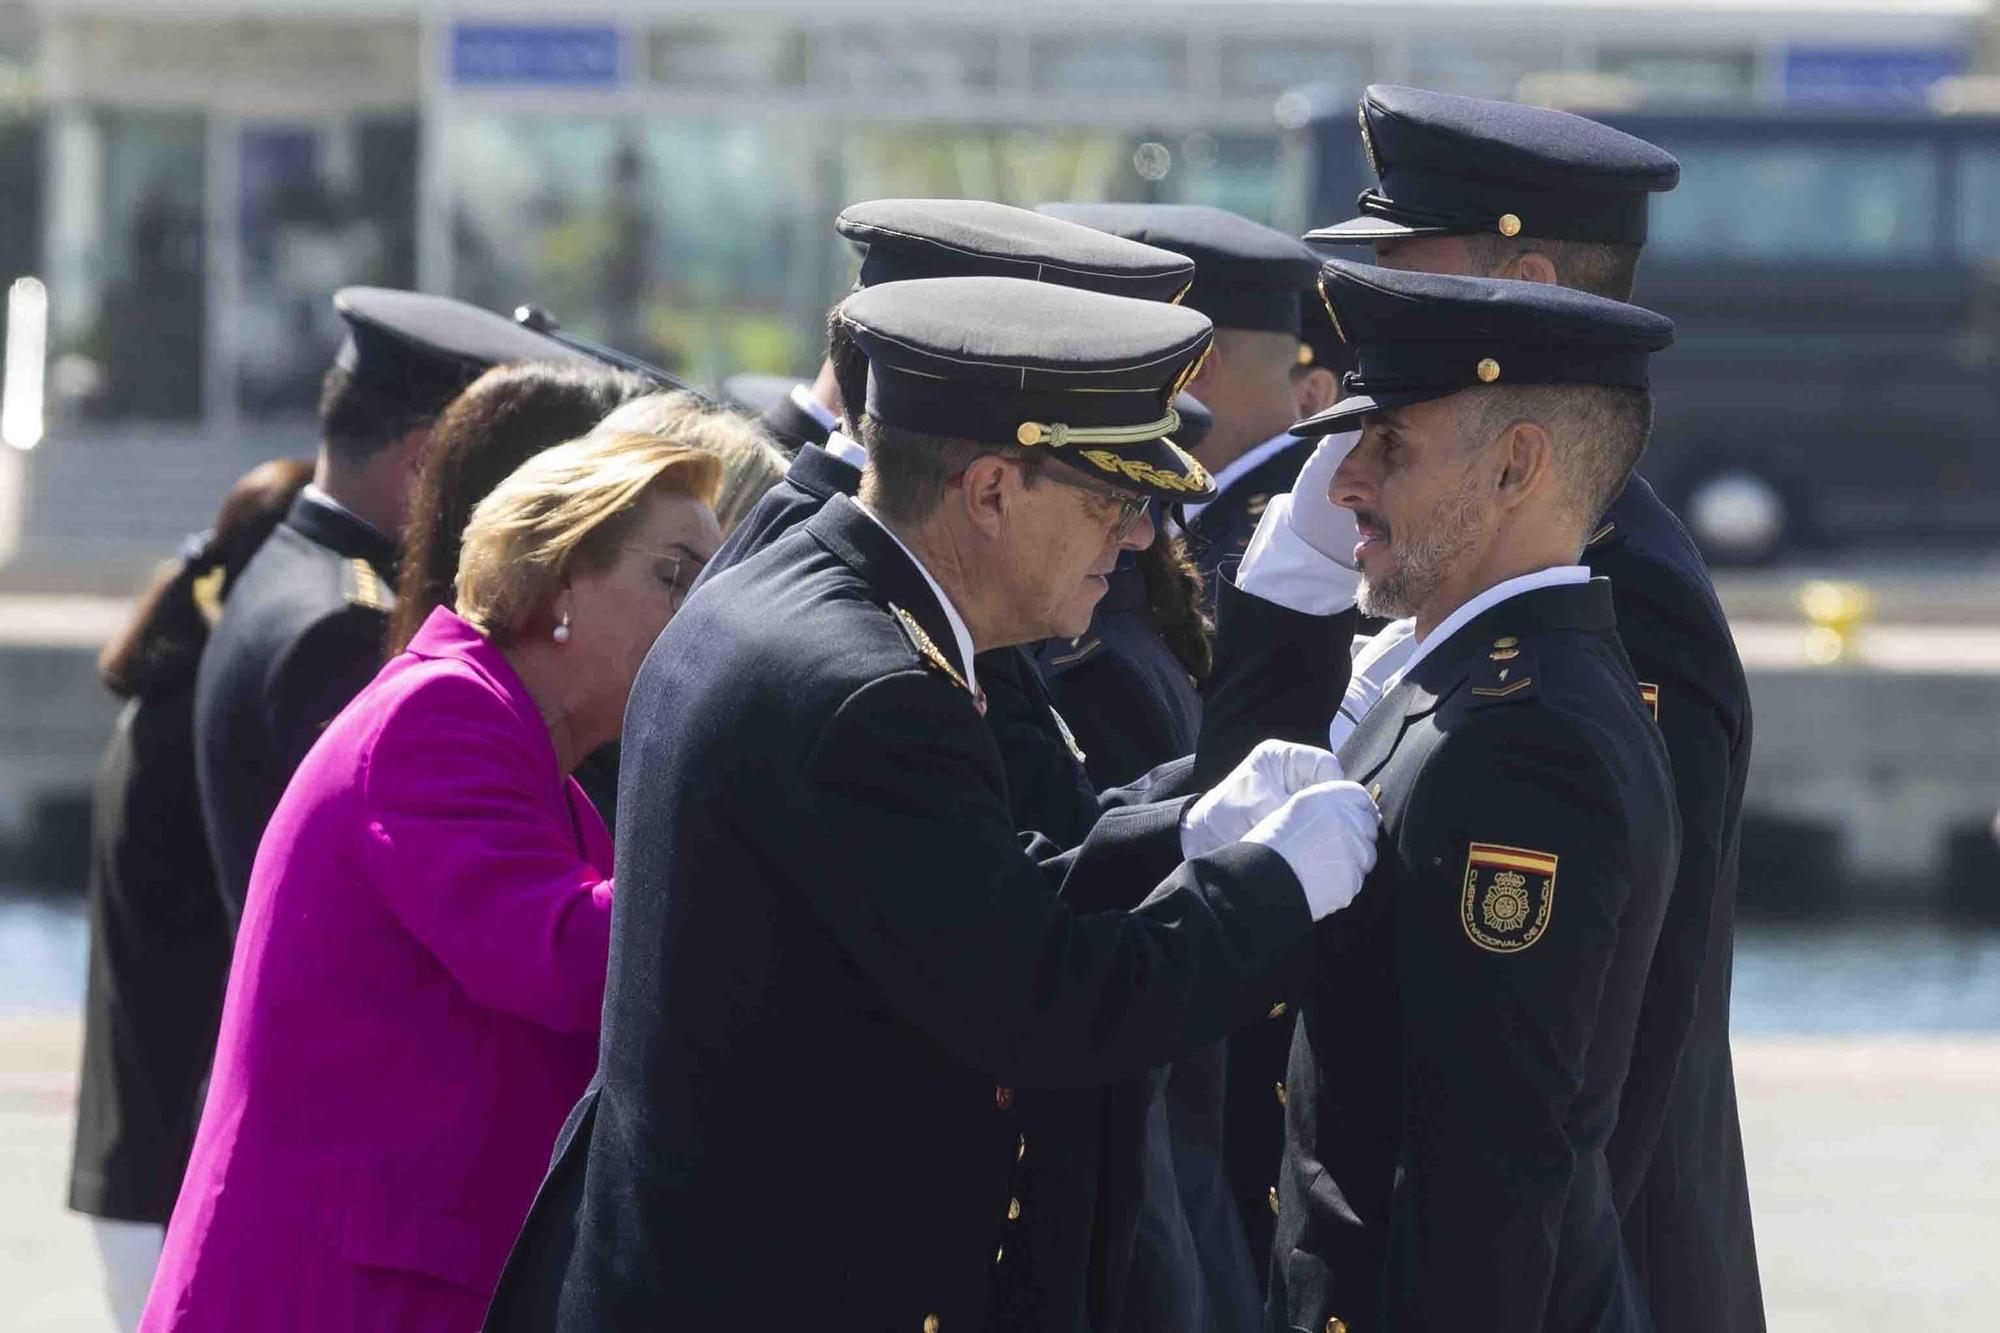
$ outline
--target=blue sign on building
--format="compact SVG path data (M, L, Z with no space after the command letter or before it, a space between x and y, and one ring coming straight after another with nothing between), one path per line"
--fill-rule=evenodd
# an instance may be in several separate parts
M455 23L452 35L452 78L456 84L489 87L609 88L617 86L623 79L621 31L614 25L465 23Z
M1966 65L1965 53L1956 47L1888 48L1794 46L1784 51L1782 88L1784 101L1793 104L1883 106L1923 105L1937 81L1963 73Z

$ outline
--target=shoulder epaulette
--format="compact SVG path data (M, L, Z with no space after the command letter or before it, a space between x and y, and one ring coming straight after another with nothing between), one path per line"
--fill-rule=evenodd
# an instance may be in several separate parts
M341 590L346 603L386 614L393 612L395 605L394 591L383 581L369 562L360 558L350 558L341 563Z
M972 689L961 673L910 613L892 603L888 607L914 648L926 663L942 673L958 687L970 694Z
M1535 698L1539 692L1534 654L1531 649L1523 646L1516 636L1505 635L1495 638L1484 656L1473 668L1470 690L1473 707L1480 707Z

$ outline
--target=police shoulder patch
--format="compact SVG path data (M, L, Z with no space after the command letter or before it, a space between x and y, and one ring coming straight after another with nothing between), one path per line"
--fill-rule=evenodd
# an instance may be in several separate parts
M343 562L341 569L341 591L347 603L387 614L395 609L395 597L393 590L383 581L369 561L359 558L351 558Z
M1461 919L1467 937L1480 948L1497 953L1515 953L1530 947L1542 937L1551 919L1558 860L1555 854L1499 844L1473 842L1469 846L1461 899Z

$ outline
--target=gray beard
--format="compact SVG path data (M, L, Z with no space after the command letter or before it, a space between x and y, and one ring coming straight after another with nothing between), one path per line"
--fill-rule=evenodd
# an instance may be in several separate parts
M1403 547L1391 569L1378 579L1364 576L1357 590L1357 606L1364 615L1391 620L1411 617L1435 595L1449 569L1476 546L1481 529L1475 479L1469 473L1457 487L1439 497L1429 514L1399 537L1392 530L1392 544Z

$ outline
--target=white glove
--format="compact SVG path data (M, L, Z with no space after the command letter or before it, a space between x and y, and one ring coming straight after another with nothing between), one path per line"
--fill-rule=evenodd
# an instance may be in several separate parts
M1399 674L1415 652L1414 621L1400 620L1391 623L1373 637L1354 645L1350 679L1337 715L1330 726L1329 747L1338 751L1387 690L1390 680Z
M1241 840L1295 793L1315 784L1338 780L1343 776L1338 760L1329 752L1316 747L1279 740L1262 741L1230 774L1196 801L1182 818L1181 845L1184 859L1205 855Z
M1335 471L1360 438L1358 431L1324 437L1302 469L1290 493L1274 497L1267 506L1235 575L1239 589L1297 611L1322 615L1340 611L1353 603L1360 576L1352 564L1358 533L1353 512L1334 504L1329 496Z
M1356 783L1339 781L1311 786L1293 796L1252 830L1242 841L1271 848L1284 858L1303 888L1315 923L1350 904L1375 863L1379 812L1366 791Z

